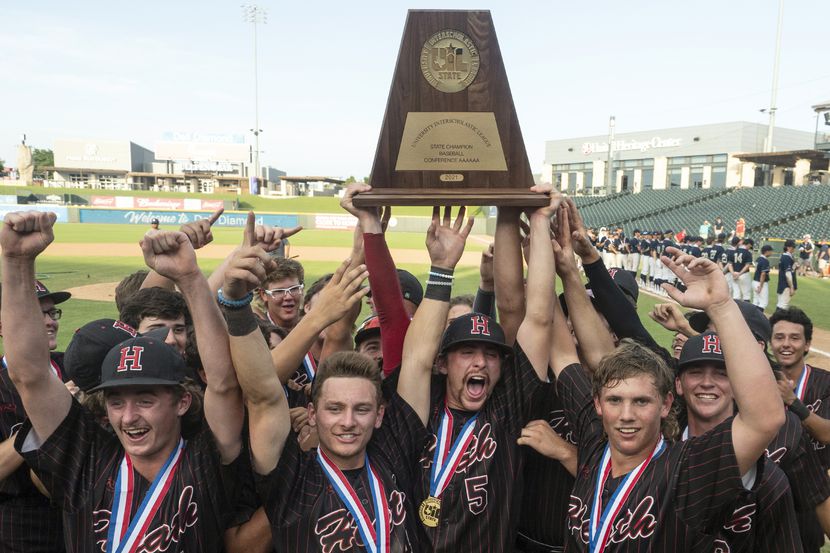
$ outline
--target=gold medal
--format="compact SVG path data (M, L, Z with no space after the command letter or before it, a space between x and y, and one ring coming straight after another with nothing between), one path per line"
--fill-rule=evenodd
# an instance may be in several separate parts
M441 506L441 500L435 497L430 496L423 500L419 507L419 517L422 523L427 527L434 528L438 525Z

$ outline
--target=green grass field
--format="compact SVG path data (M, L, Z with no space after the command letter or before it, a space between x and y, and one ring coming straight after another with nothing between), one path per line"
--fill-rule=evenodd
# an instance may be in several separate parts
M195 198L230 201L239 200L240 209L245 210L252 209L259 212L284 213L342 213L338 198L330 197L306 197L272 198L244 194L239 196L227 193L199 194L180 192L124 191L34 187L0 186L0 194L14 194L23 195L31 193L38 194L73 194L87 198L93 195L110 196L158 197L167 198ZM395 215L428 216L432 213L430 207L414 207L400 206L393 209Z
M148 228L140 225L62 223L55 226L56 242L92 244L99 243L112 243L137 244ZM290 239L292 245L337 247L351 247L354 234L350 231L305 229ZM391 248L419 249L424 247L425 234L412 232L390 232L387 236ZM241 229L237 228L216 227L212 230L215 244L236 245L241 242ZM478 248L477 244L471 243L470 248Z

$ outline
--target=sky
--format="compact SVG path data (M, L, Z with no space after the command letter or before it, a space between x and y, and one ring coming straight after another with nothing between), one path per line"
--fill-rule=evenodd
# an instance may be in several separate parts
M766 122L771 97L778 0L588 0L580 2L558 0L460 1L445 5L412 1L329 1L281 2L261 0L257 3L267 11L267 23L258 27L259 120L262 162L295 175L366 176L370 173L407 12L411 8L490 9L533 172L541 172L546 140L606 134L610 115L615 115L617 133L732 121ZM211 0L200 1L78 2L3 2L3 28L0 34L0 159L13 166L22 132L31 146L49 149L58 138L130 140L150 149L168 131L246 134L255 127L253 24L244 22L239 1ZM817 120L810 106L830 100L830 66L826 62L830 3L826 0L785 0L776 126L813 132Z

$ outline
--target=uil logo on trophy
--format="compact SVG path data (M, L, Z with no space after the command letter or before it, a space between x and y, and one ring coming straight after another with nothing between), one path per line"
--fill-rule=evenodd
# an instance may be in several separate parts
M423 47L420 60L422 73L429 84L441 92L452 93L459 92L467 88L474 80L479 70L480 60L478 50L472 40L465 34L457 30L447 29L434 34L426 42Z

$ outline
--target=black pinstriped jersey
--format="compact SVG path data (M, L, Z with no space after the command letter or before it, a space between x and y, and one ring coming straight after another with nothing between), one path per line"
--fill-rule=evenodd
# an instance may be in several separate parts
M715 552L719 551L733 553L801 553L803 550L796 520L792 496L788 480L782 471L767 458L762 458L757 465L757 471L754 484L750 490L743 489L735 502L724 515L724 524L713 539L712 547L702 550Z
M354 519L346 506L337 494L317 461L316 450L301 452L295 436L289 435L277 467L269 475L255 475L256 484L272 529L275 550L296 553L334 553L363 550L363 542ZM417 519L417 504L413 503L412 486L418 475L418 457L430 437L417 414L397 394L393 394L386 409L381 427L374 431L367 448L370 463L377 472L385 490L390 513L391 551L397 553L429 551L430 547ZM343 471L370 517L374 511L369 482L365 468L353 471Z
M575 480L559 462L542 455L527 447L524 471L525 487L522 500L522 509L518 529L521 534L535 541L552 546L565 546L565 523L570 495ZM575 445L571 429L553 383L545 383L535 399L530 418L546 420L556 433L565 440Z
M513 546L518 519L521 512L523 452L516 442L524 426L530 419L532 399L543 384L517 343L511 357L504 361L501 378L478 414L471 441L441 497L440 519L437 528L427 528L435 552L442 553L474 552L478 553L510 551ZM431 443L421 460L421 475L417 501L421 501L429 494L429 476L436 439L435 435L445 406L446 379L444 375L433 376L431 392L431 409L428 428L432 436ZM463 426L475 413L454 410L452 441L456 438Z
M73 401L69 413L45 443L38 444L29 422L24 423L14 445L42 481L54 500L62 507L66 547L68 552L105 552L118 472L125 452L117 438L98 424L77 402ZM229 476L238 472L234 464L222 468L210 431L206 426L186 443L170 486L136 550L139 553L220 552L223 545L222 537L229 518L226 507L232 504L235 484ZM134 485L130 512L135 514L152 484L133 469Z
M731 418L704 435L679 443L666 444L665 450L648 465L611 526L606 552L644 552L648 551L697 552L706 550L706 544L722 525L723 513L728 511L743 489L732 442ZM565 411L573 427L579 450L577 476L569 506L566 552L588 552L590 514L600 462L607 442L601 422L594 409L590 381L581 369L567 368L557 378L557 388L563 401ZM609 480L599 493L603 494L603 505L608 503L622 477Z
M63 550L63 536L60 509L43 496L32 483L28 466L24 462L18 469L4 479L0 479L0 551L7 553L27 553L54 552ZM6 369L0 369L0 442L12 439L13 434L21 428L26 418L20 398L10 378ZM51 358L63 377L62 367L63 353L52 353Z

